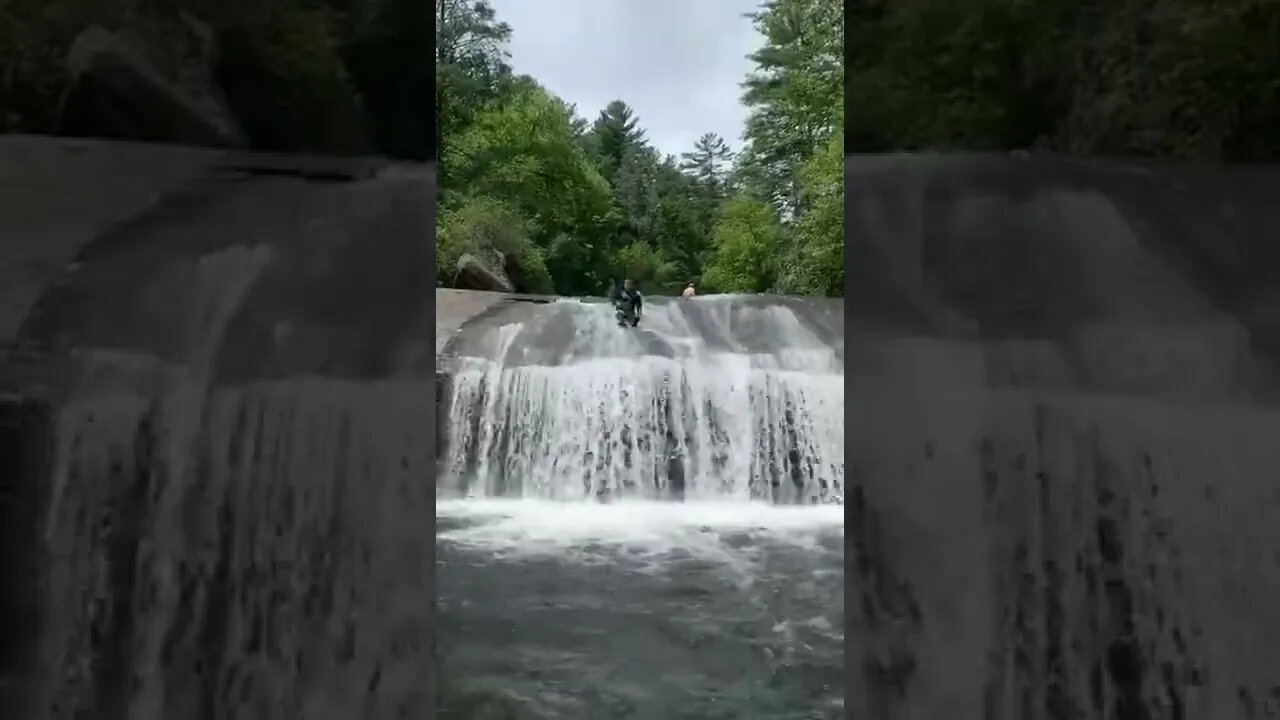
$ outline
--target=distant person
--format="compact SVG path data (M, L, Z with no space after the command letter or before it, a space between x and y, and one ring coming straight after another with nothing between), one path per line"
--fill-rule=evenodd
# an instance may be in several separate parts
M691 281L683 291L682 290L681 297L687 299L694 297L696 295L695 288L695 284Z
M616 292L612 300L613 304L616 309L616 316L620 327L637 327L642 315L642 295L635 289L633 280L627 277L620 292Z

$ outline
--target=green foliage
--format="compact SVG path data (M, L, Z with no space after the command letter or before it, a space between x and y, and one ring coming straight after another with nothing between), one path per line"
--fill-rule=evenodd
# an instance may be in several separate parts
M752 191L776 203L784 214L794 210L797 190L795 178L800 166L830 133L839 129L837 112L843 79L843 8L840 0L768 0L752 18L766 42L752 57L758 69L746 80L743 100L751 109L746 132L750 144L741 159L740 176Z
M495 100L501 93L501 85L511 77L503 45L510 38L511 30L509 26L497 20L492 8L486 3L467 0L434 0L437 17L435 78L436 82L436 128L441 140L436 147L443 147L443 138L449 138L462 131L485 105ZM384 68L386 72L394 74L396 68Z
M905 0L896 3L856 2L848 18L851 44L848 91L850 150L991 150L1038 147L1080 155L1146 156L1221 161L1273 161L1280 153L1280 52L1280 3L1275 0L1119 0L1115 2L1052 0Z
M615 251L612 260L612 265L622 277L634 279L642 292L671 292L681 283L679 270L674 264L665 260L661 252L642 241L636 241Z
M609 182L613 182L626 154L644 142L644 132L638 126L638 121L630 107L620 100L614 100L602 110L585 139L586 144L592 151L598 162L601 173Z
M501 261L498 255L513 253L529 241L527 222L513 206L486 196L462 199L452 207L443 208L437 217L437 265L441 279L451 274L458 260L463 254L471 254L500 268Z
M530 242L521 244L512 258L516 271L513 280L516 291L539 294L551 294L556 291L555 284L547 266L546 251Z
M67 53L76 35L92 24L134 41L169 80L185 88L222 95L253 148L324 153L375 153L415 159L440 158L440 180L437 266L442 283L452 282L460 255L471 254L523 290L572 294L605 294L614 282L630 274L649 292L670 293L705 275L727 290L839 293L839 189L827 149L841 109L842 7L832 0L768 0L752 18L766 40L744 85L750 116L742 148L710 132L677 157L665 156L648 142L641 120L622 98L580 116L579 110L546 91L531 77L513 74L505 47L513 31L484 0L185 0L177 5L156 0L0 0L0 131L56 133L59 103L68 86ZM917 9L878 13L941 48L946 34L928 30L938 0L903 0ZM1255 18L1203 16L1187 31L1226 54L1238 26ZM882 44L862 63L888 79L913 56L888 53ZM217 44L216 89L203 77L206 39L191 18L213 30ZM934 95L895 98L900 107L926 107ZM768 198L769 213L750 203L736 195ZM1190 67L1180 71L1217 81L1217 75ZM426 30L435 25L435 59L423 54L433 43ZM1008 0L963 0L998 7ZM1035 15L1024 9L1004 13L1016 18ZM745 224L752 217L764 224L753 230Z
M713 133L707 133L699 138L693 151L682 154L683 161L680 168L691 175L704 190L708 197L718 199L722 197L727 185L729 168L732 158L732 152L723 138Z
M782 240L781 228L773 210L766 202L746 196L738 196L727 201L712 231L712 253L702 277L704 287L711 292L754 293L766 292L772 287L778 268L777 256Z
M421 91L431 83L431 64L421 51L431 43L432 8L417 0L186 0L178 4L149 0L0 0L0 131L50 134L58 131L60 101L71 81L66 62L72 42L83 29L96 24L125 38L171 82L197 94L210 91L200 51L206 39L190 35L190 20L200 21L214 32L217 43L216 89L248 136L250 147L276 151L371 152L415 159L429 159L435 152L431 98Z
M559 235L553 239L547 252L547 267L553 279L556 292L565 295L607 295L611 274L608 263L607 248L601 243L585 242L581 238L570 235Z
M647 141L639 118L623 100L612 101L589 126L572 107L537 85L535 79L506 72L501 44L511 32L489 12L458 0L443 9L449 17L442 47L459 48L465 36L473 53L465 63L452 49L441 72L442 196L445 207L455 207L455 196L494 198L527 222L528 247L541 254L554 291L565 294L606 294L622 277L632 277L645 293L678 293L688 281L703 280L705 290L731 292L788 291L839 295L843 276L841 252L842 170L837 133L841 100L840 5L829 0L779 0L767 4L755 20L770 40L755 58L761 69L750 78L746 101L753 107L745 151L737 160L725 139L708 132L680 159L665 157ZM734 196L739 186L774 202ZM470 210L484 213L484 206L468 199ZM455 234L441 253L453 253Z
M330 9L283 7L265 15L261 24L235 25L222 34L223 61L220 73L228 102L248 134L254 149L346 153L367 152L362 109L342 55L337 28L341 25L342 17Z
M470 255L494 272L502 272L509 267L514 267L516 290L524 292L545 293L554 290L546 264L545 253L533 243L529 236L529 224L514 206L502 201L482 196L463 199L439 213L437 224L437 278L446 285L456 272L459 259L464 255Z
M843 135L834 132L818 154L808 161L801 172L800 204L805 210L793 230L793 238L779 285L784 292L805 295L842 296L844 289L844 250Z
M843 4L832 0L769 0L752 17L766 42L753 56L758 68L747 80L744 101L751 109L746 135L750 143L738 160L737 185L752 195L767 199L787 223L763 232L759 242L771 242L777 253L748 250L745 231L730 223L728 208L716 229L716 253L706 274L714 284L743 291L771 289L794 294L843 295L843 48ZM763 258L757 269L750 272L750 264L757 257Z
M548 250L549 267L563 269L555 288L562 292L582 291L585 280L581 272L568 272L565 262L584 263L580 268L598 268L607 250L603 241L613 221L612 193L578 142L569 113L564 104L536 86L519 86L510 97L477 114L471 125L456 137L447 138L442 166L446 202L451 188L465 188L467 193L490 196L508 202L530 221L531 236L535 244ZM574 238L580 247L569 250L557 238Z

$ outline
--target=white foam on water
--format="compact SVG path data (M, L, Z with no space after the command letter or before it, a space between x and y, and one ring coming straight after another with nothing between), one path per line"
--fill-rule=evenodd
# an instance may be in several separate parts
M778 506L760 502L689 502L679 503L633 500L605 503L512 499L488 499L480 500L438 500L437 518L457 521L458 528L437 530L437 540L504 558L554 557L589 564L615 564L621 554L642 570L666 571L672 558L682 556L719 563L748 575L763 548L787 546L805 550L817 550L822 539L843 535L843 507L835 505Z

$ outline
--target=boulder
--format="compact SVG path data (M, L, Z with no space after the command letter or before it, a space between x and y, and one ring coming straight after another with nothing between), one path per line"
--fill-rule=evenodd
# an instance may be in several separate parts
M138 39L117 35L97 26L85 29L74 41L67 61L72 80L62 102L59 133L68 135L220 147L243 145L243 136L231 114L224 107L212 80L215 49L213 33L198 21L188 18L171 33L186 40L170 40L183 47L165 52ZM161 55L185 56L185 61L174 60L162 69L152 58Z
M508 279L513 288L520 287L525 291L529 289L523 286L520 267L515 254L503 254L502 263L502 268L503 272Z
M472 254L464 254L459 258L455 275L452 286L459 289L491 291L510 293L514 291L512 283L501 270L495 270Z

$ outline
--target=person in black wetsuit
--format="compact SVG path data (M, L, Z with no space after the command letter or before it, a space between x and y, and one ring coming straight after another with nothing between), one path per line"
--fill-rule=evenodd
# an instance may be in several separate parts
M612 301L616 311L616 316L620 327L637 327L642 315L642 295L635 289L633 280L629 278L624 281L622 288L614 294Z

